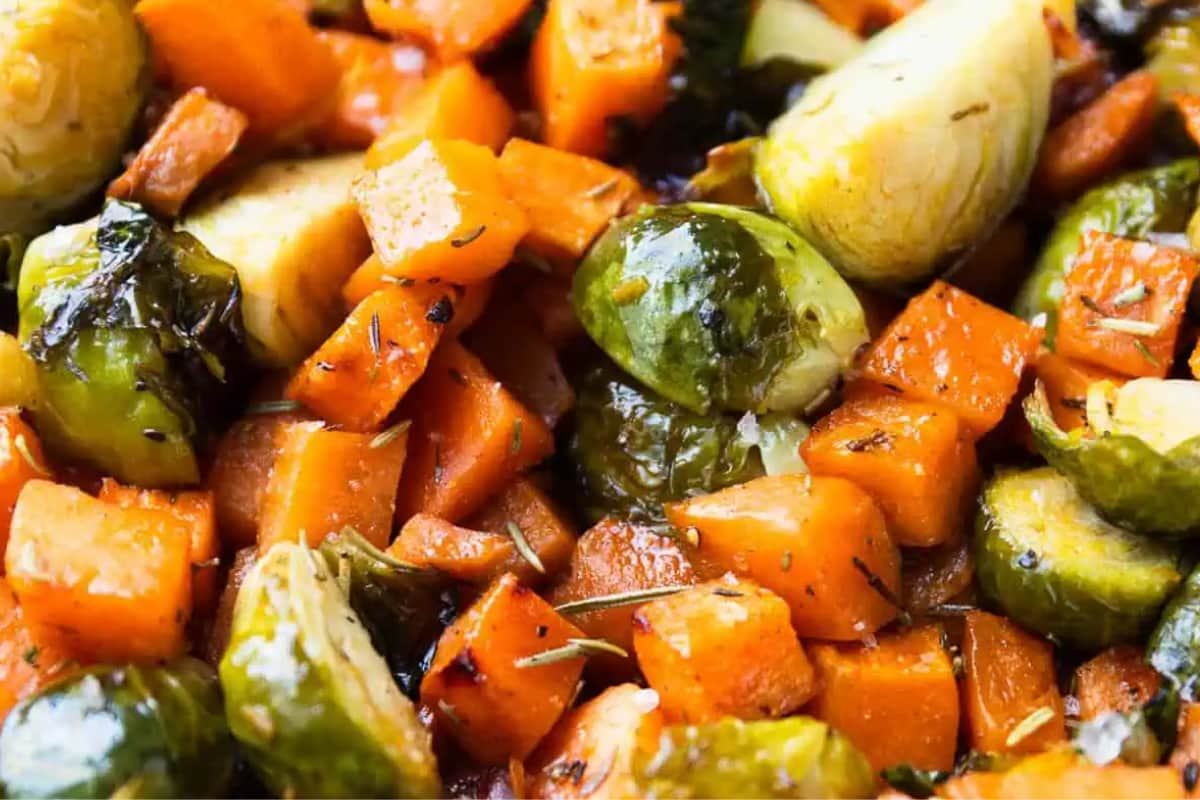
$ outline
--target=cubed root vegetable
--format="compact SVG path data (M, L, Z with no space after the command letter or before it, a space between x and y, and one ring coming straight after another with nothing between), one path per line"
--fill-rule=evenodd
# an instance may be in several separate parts
M22 420L19 408L0 408L0 553L8 540L9 529L14 509L22 489L30 480L50 478L50 474L39 439L31 427Z
M1025 365L1034 359L1043 331L938 280L925 292L914 299L876 342L861 362L861 377L884 388L918 400L945 405L956 413L973 438L979 438L999 424L1018 387Z
M1132 377L1166 377L1174 360L1176 345L1191 288L1200 266L1194 257L1180 250L1118 237L1098 231L1085 232L1073 267L1066 277L1064 296L1059 312L1056 348L1060 354Z
M1141 708L1156 694L1162 682L1160 674L1145 663L1141 649L1127 645L1119 645L1106 650L1078 667L1075 672L1072 691L1078 702L1078 717L1088 721L1108 712L1131 712Z
M204 179L233 152L248 124L246 117L241 111L210 98L204 88L194 88L175 101L148 141L144 144L126 170L108 186L108 196L142 203L160 214L170 217L177 216L187 200Z
M506 575L495 583L445 631L438 644L436 655L421 685L421 701L432 710L438 723L477 761L490 764L504 763L510 758L524 759L555 724L573 697L584 663L584 657L568 658L545 664L527 665L520 660L567 645L569 639L584 637L582 632L559 615L533 591L522 586L513 575Z
M486 49L497 43L509 29L515 25L531 5L531 0L490 0L484 3L467 0L365 0L364 7L373 28L391 37L416 39L432 46L441 62L450 63Z
M199 85L248 116L251 131L258 136L287 134L298 126L320 118L323 105L332 97L339 80L338 65L331 52L304 18L284 0L242 0L213 3L209 0L140 0L134 11L150 38L159 67L175 87L185 90Z
M256 561L257 551L255 547L246 547L238 550L234 556L211 623L207 631L203 659L216 669L227 648L231 634L233 615L240 588Z
M942 631L933 625L878 637L877 646L819 644L809 647L820 689L806 711L846 735L877 770L904 763L923 769L948 771L953 765L959 730L959 694L952 663L942 644Z
M881 513L868 494L845 479L789 474L762 478L707 496L667 505L667 517L677 529L698 535L700 553L726 569L751 579L781 596L790 605L794 629L801 638L822 638L840 641L859 641L896 617L900 584L900 558Z
M388 436L329 430L318 422L288 424L279 431L279 453L263 498L258 544L260 555L280 541L294 542L301 538L314 548L329 535L351 527L379 549L387 547L390 538L396 488L405 462L407 433Z
M1156 79L1148 71L1137 71L1112 86L1100 97L1049 132L1043 144L1033 181L1038 190L1060 197L1069 197L1118 168L1144 143L1150 131L1157 106Z
M844 404L818 423L800 451L812 474L847 478L865 489L878 503L887 520L889 530L899 545L923 547L945 543L963 532L981 479L973 443L966 440L957 416L945 407L887 396Z
M366 165L368 169L377 169L403 157L416 145L426 139L451 139L471 142L499 152L507 140L515 122L515 114L504 97L490 80L481 75L469 59L447 66L428 78L420 90L406 105L402 113L392 116L382 133L367 152Z
M191 532L179 516L169 512L136 508L120 508L89 496L72 487L37 480L27 483L18 499L5 558L6 574L29 624L59 636L66 647L86 658L112 662L167 659L181 653L185 644L184 633L191 611Z
M461 140L424 140L400 159L363 174L355 183L354 195L382 266L389 275L414 279L433 279L468 284L484 280L505 266L530 225L524 212L507 196L500 180L496 156L485 147Z
M302 403L326 420L351 431L366 432L378 430L408 391L424 372L433 351L455 312L457 293L450 287L422 283L410 286L390 285L375 291L360 303L327 341L300 366L287 387L287 396Z
M1200 796L1200 780L1197 780L1197 772L1200 768L1200 704L1188 703L1182 707L1179 717L1177 739L1168 761L1169 765L1175 769L1186 791L1186 796L1192 798Z
M608 144L607 126L612 117L628 117L645 124L663 107L668 95L668 79L680 45L668 26L669 3L656 3L651 0L551 0L531 53L530 67L533 98L542 117L544 142L551 147L590 156L605 156Z
M487 585L509 571L519 573L524 583L540 574L518 551L511 536L457 526L428 514L417 514L408 520L387 552L398 560L439 570L459 580L479 585Z
M980 611L967 613L963 645L965 676L963 687L963 705L968 743L975 751L995 753L1035 753L1066 738L1063 700L1057 688L1053 649L1049 642L1024 631L1007 619Z
M124 508L137 508L161 511L175 516L190 533L190 558L192 570L192 584L193 606L196 611L205 614L212 610L217 598L217 581L219 570L220 543L217 534L214 495L208 491L195 491L177 492L158 490L145 490L134 487L126 487L111 479L104 479L98 497L102 501Z
M776 595L750 582L738 580L730 576L643 605L633 617L634 642L638 663L650 687L659 693L663 713L667 721L700 724L731 716L747 720L781 717L797 710L815 692L813 669L790 623L790 611L786 603Z
M1185 797L1178 773L1168 767L1130 767L1117 762L1100 767L1069 749L1060 749L1025 759L1007 772L974 772L954 778L938 787L938 796L963 800L1029 800L1033 799L1060 800L1138 800L1149 797L1169 799Z
M0 721L15 704L37 692L40 688L60 675L72 665L72 656L63 649L57 637L29 626L8 583L0 577Z
M1064 431L1070 431L1084 426L1086 422L1086 399L1089 386L1094 382L1109 381L1118 386L1125 382L1125 378L1083 362L1076 361L1054 352L1044 351L1039 355L1035 368L1036 376L1045 388L1051 411L1057 425Z
M974 563L967 537L962 537L957 541L939 547L907 552L902 573L904 591L903 596L907 610L916 615L923 614L938 606L948 602L970 589L975 574Z
M557 575L567 566L576 544L576 536L573 528L552 500L531 480L519 478L506 485L464 523L474 529L508 537L512 535L510 522L518 528L544 567L546 575ZM526 583L538 581L540 574L531 571L523 558L509 569Z
M632 757L639 743L654 742L664 723L656 692L629 683L608 688L598 696L566 714L540 744L525 765L525 796L539 800L581 800L590 796L598 800L639 797L640 793L632 773ZM565 767L577 763L582 766L572 770Z
M436 352L423 379L412 390L401 407L401 417L413 420L409 438L411 445L396 504L397 519L405 520L417 513L427 513L455 523L475 512L515 477L550 454L554 446L551 434L541 420L516 401L484 368L476 358L457 342L447 341Z

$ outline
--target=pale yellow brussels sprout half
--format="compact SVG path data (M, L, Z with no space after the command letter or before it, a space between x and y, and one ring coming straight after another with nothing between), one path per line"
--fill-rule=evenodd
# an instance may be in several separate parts
M846 275L875 284L900 284L923 279L988 233L1017 202L1032 171L1048 120L1054 58L1040 0L929 0L921 8L872 39L859 56L813 83L799 103L774 123L756 158L756 178L773 212L792 224Z
M132 14L132 0L0 0L0 232L41 233L54 217L100 187L120 167L120 158L142 102L147 73L146 42Z

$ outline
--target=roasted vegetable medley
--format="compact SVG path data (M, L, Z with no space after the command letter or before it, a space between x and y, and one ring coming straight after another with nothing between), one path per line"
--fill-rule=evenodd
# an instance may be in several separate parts
M0 797L559 798L1200 798L1200 2L1194 0L0 0Z

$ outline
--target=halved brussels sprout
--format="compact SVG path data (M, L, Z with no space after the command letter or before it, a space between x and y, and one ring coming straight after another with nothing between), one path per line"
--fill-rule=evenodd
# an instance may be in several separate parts
M818 253L782 223L752 211L729 206L697 203L670 207L647 207L613 225L591 250L575 275L572 300L584 328L617 364L663 396L701 415L711 410L796 411L824 396L868 338L864 313L852 290Z
M928 0L920 8L869 41L860 56L812 83L801 101L775 123L757 155L757 179L773 211L794 226L844 274L874 284L899 284L921 280L982 239L1016 205L1032 172L1049 115L1053 57L1041 0Z
M351 528L322 541L320 551L345 592L352 607L369 633L376 650L388 662L394 678L405 694L415 699L438 639L456 612L455 596L449 581L440 573L400 562L383 553Z
M825 70L836 68L861 52L864 44L856 35L836 23L821 11L804 0L762 0L752 15L742 54L742 65L752 67L759 66L777 58L818 67Z
M865 798L875 796L875 774L868 761L845 737L820 721L807 717L793 717L780 720L748 722L730 718L708 725L667 727L661 732L655 752L635 751L633 767L635 779L647 798Z
M234 743L226 724L219 686L211 667L192 659L182 659L160 667L104 666L90 668L54 684L14 708L6 718L0 736L0 790L9 798L74 797L227 797L234 770Z
M601 365L589 371L578 384L574 431L567 451L584 499L584 511L592 522L609 515L651 523L665 523L663 503L706 494L765 475L805 470L797 451L810 430L806 424L781 413L739 418L716 414L698 415L647 391L610 365Z
M1138 379L1117 388L1108 383L1094 384L1089 392L1087 425L1066 433L1054 423L1043 387L1038 386L1025 403L1025 414L1031 426L1038 450L1049 462L1071 479L1080 493L1111 522L1138 532L1178 537L1200 534L1200 504L1187 499L1200 496L1200 381Z
M211 255L190 235L168 231L136 204L108 201L99 219L52 231L31 243L22 266L19 291L20 334L23 345L37 364L44 401L36 419L46 444L63 457L84 461L121 480L143 486L170 486L195 482L199 475L191 442L225 416L233 400L246 359L241 314L241 293L235 269Z
M1146 661L1166 678L1182 699L1190 703L1198 699L1196 690L1200 677L1200 566L1190 573L1182 586L1165 608L1148 642L1146 649Z
M1174 93L1197 93L1200 89L1200 17L1162 26L1146 43L1145 48L1147 59L1146 68L1156 79L1159 96L1167 101Z
M1151 233L1176 233L1184 231L1196 202L1197 189L1200 185L1200 160L1188 158L1163 166L1126 174L1084 194L1057 223L1033 270L1023 285L1014 304L1014 312L1028 321L1045 314L1048 346L1053 345L1058 309L1064 293L1064 282L1078 254L1081 239L1086 231L1095 230L1131 238L1142 238Z
M241 587L234 613L230 643L219 668L230 726L256 772L278 797L436 797L441 788L429 734L419 721L411 702L401 693L339 585L336 574L319 554L294 543L278 543L259 559Z
M120 158L141 106L147 82L147 49L128 0L5 0L0 6L0 138L4 143L0 164L0 232L41 233L52 219L97 189L120 165Z

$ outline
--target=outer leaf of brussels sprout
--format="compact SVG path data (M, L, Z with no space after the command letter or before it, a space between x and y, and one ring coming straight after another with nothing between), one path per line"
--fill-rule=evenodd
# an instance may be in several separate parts
M217 677L207 665L192 659L184 659L159 667L93 667L53 684L11 710L0 733L0 785L6 797L142 797L226 797L234 769L234 745L226 724Z
M919 281L982 239L1018 201L1032 172L1048 118L1054 64L1041 1L928 0L921 7L870 40L859 56L811 84L804 97L773 125L757 156L757 179L773 211L793 225L845 275L880 285Z
M793 717L780 720L751 722L729 719L703 726L671 726L662 731L655 752L635 751L633 767L635 779L647 798L855 798L875 795L875 774L864 756L844 737L821 722L808 717Z
M1038 451L1055 467L1070 478L1081 495L1096 507L1105 518L1118 525L1140 533L1177 537L1200 535L1200 505L1183 499L1200 497L1200 436L1193 437L1162 453L1137 436L1117 432L1099 437L1085 428L1065 433L1054 422L1044 390L1039 386L1025 402L1024 410L1033 432ZM1193 413L1181 408L1181 413Z
M1164 675L1185 701L1192 702L1197 698L1196 689L1197 682L1200 678L1200 567L1196 567L1188 576L1185 582L1165 608L1147 644L1146 659L1157 670Z
M45 401L38 424L50 448L67 457L81 459L125 481L147 486L193 483L198 477L191 441L226 414L245 361L240 290L235 270L212 256L190 235L168 231L136 205L110 200L99 220L53 231L32 243L23 262L19 295L22 342L38 365Z
M737 418L718 415L699 415L650 393L609 365L603 365L590 370L579 383L574 432L568 449L583 496L585 513L592 522L611 514L644 522L665 523L663 503L707 493L763 476L765 464L757 448L796 453L808 430L805 424L780 415L769 415L757 423L757 440L740 432Z
M1145 48L1147 59L1146 67L1156 78L1160 97L1167 101L1175 92L1192 93L1200 92L1200 18L1162 26L1147 42Z
M733 207L697 203L670 207L648 207L614 225L591 250L575 276L572 299L582 323L594 340L623 368L662 395L699 414L715 410L796 411L826 392L868 337L862 309L849 287L813 249L784 225L760 214Z
M262 781L278 796L327 797L438 797L441 788L428 732L421 726L411 703L401 693L340 588L335 575L320 555L292 543L279 543L259 560L242 585L234 612L230 644L219 668L230 726Z
M399 562L377 549L351 528L322 542L320 552L347 593L350 604L369 633L376 650L388 662L395 680L409 697L416 699L420 683L438 638L456 611L455 600L449 583L440 573Z
M1140 238L1152 232L1183 232L1195 203L1197 188L1200 184L1200 159L1184 159L1165 166L1126 174L1085 194L1057 223L1037 263L1022 287L1014 304L1014 313L1028 320L1046 314L1047 344L1053 346L1058 310L1064 291L1064 280L1075 260L1083 234L1090 229L1125 237Z

